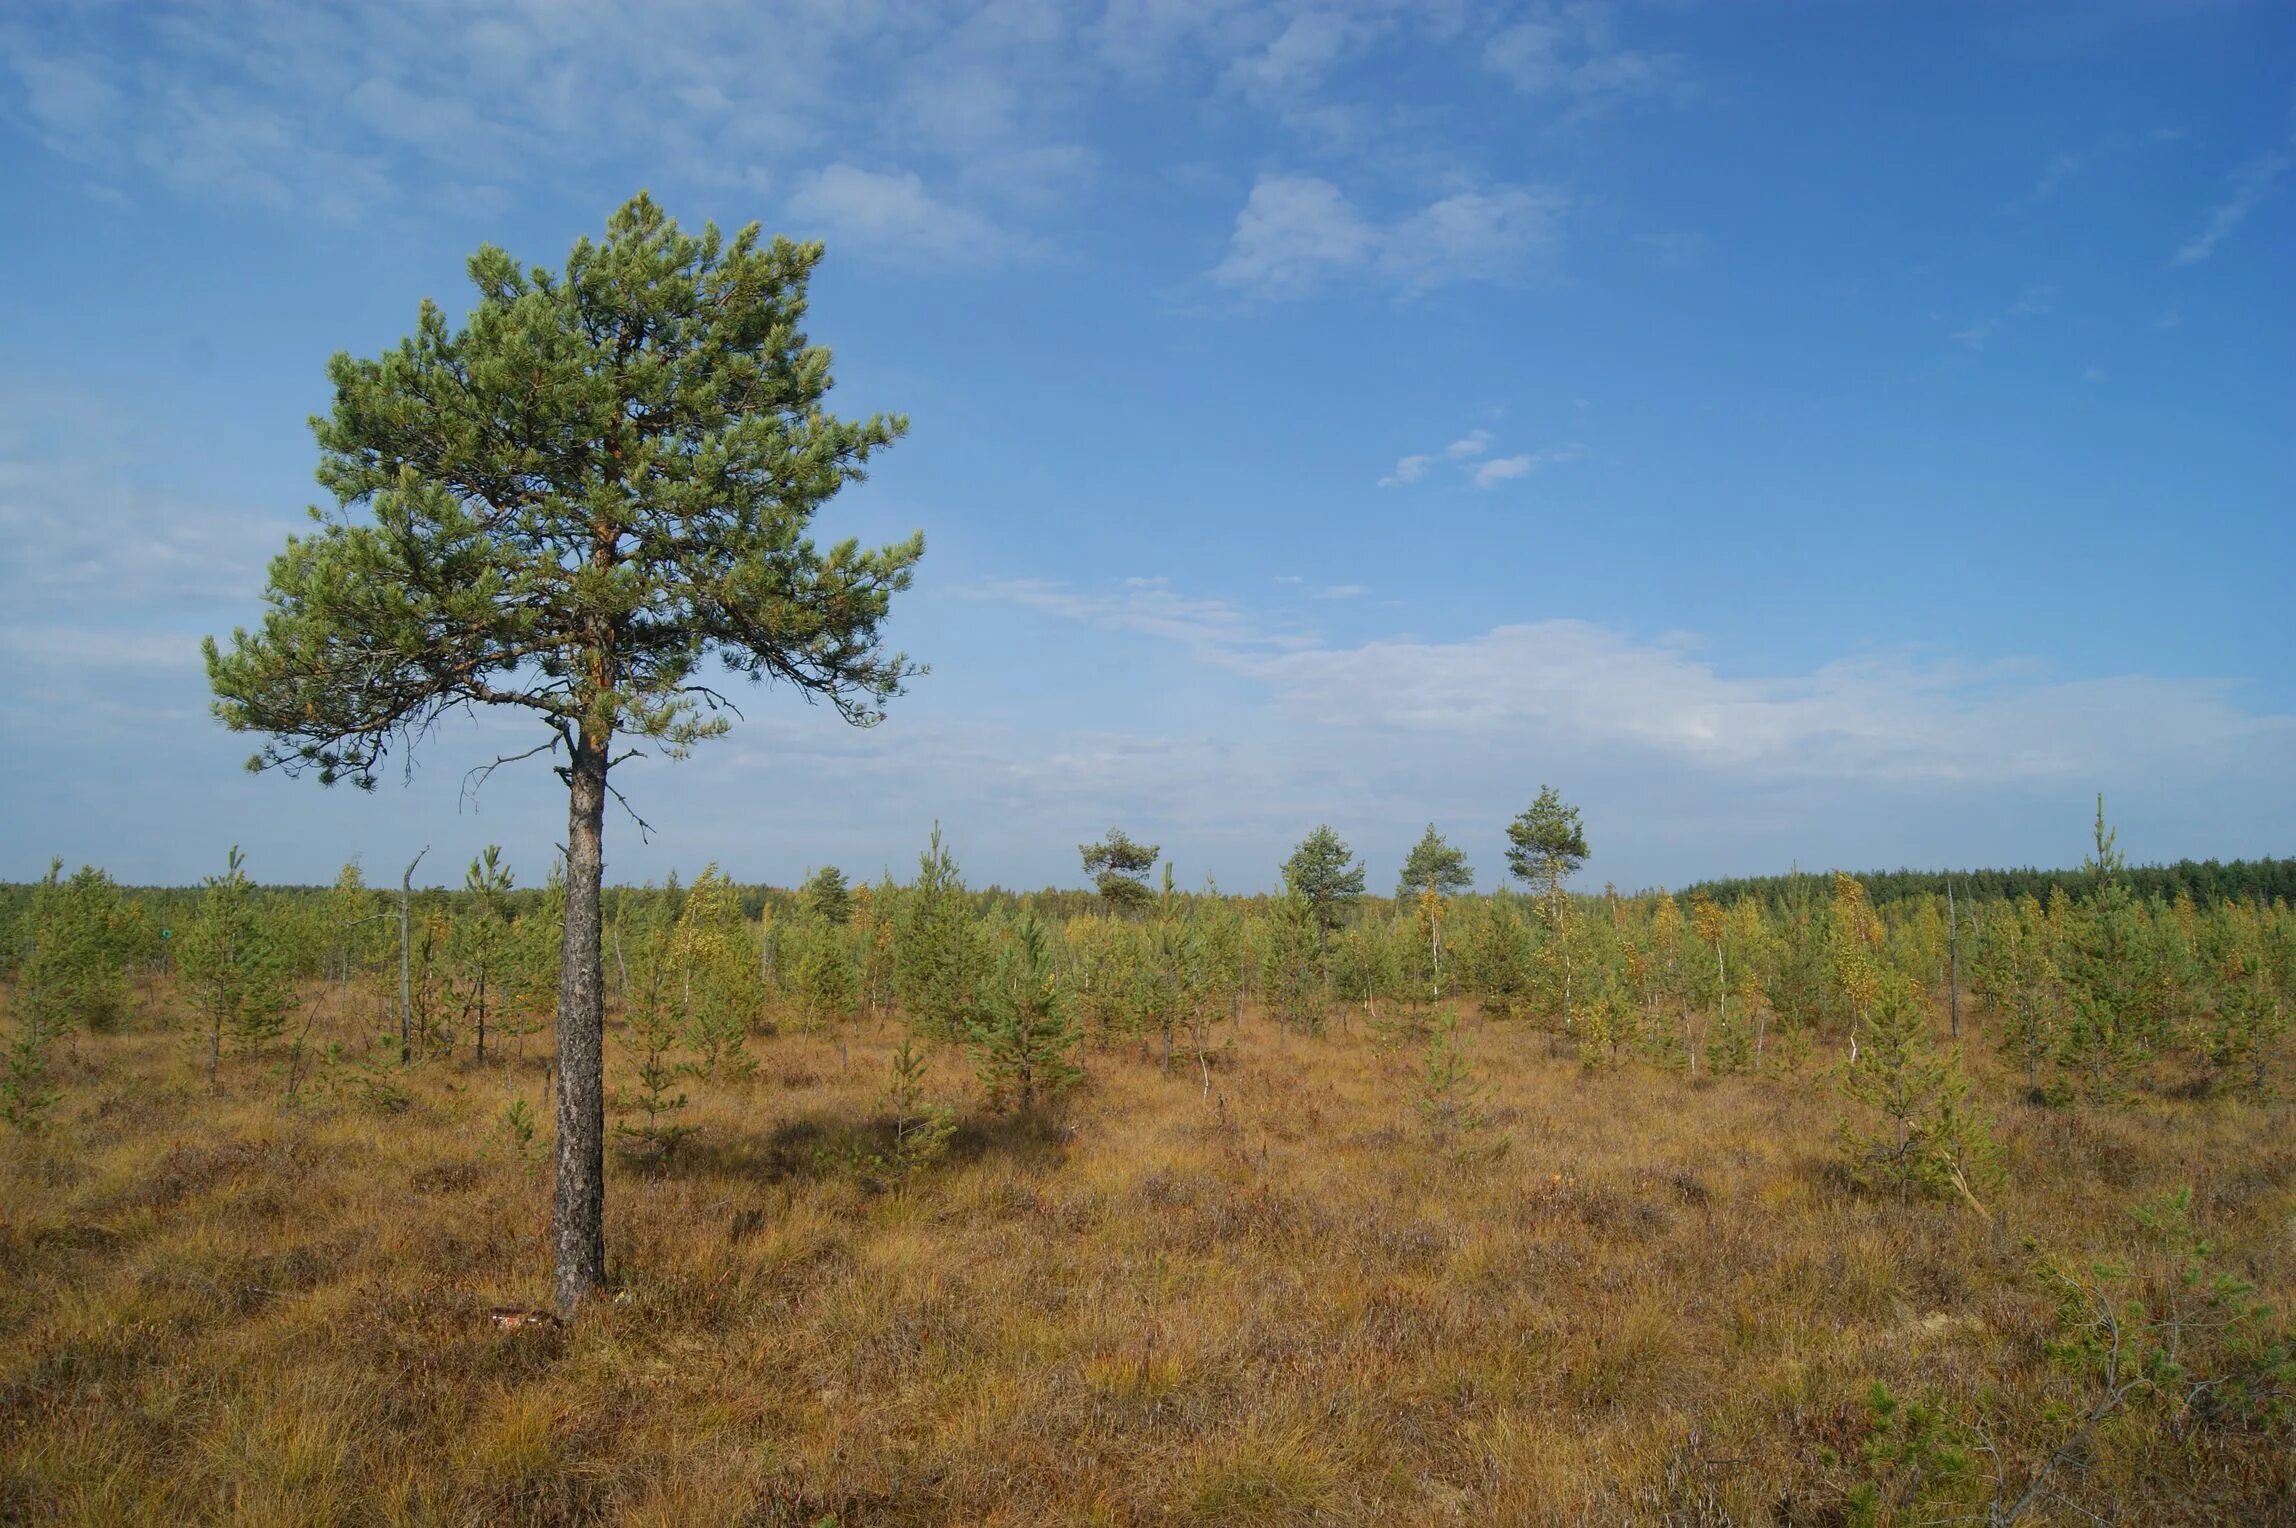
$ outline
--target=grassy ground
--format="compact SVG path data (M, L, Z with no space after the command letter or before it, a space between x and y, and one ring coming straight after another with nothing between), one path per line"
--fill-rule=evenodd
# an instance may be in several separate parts
M1815 1077L1697 1082L1651 1070L1587 1076L1541 1032L1467 1025L1503 1150L1434 1141L1411 1105L1419 1057L1354 1032L1304 1039L1249 1021L1209 1080L1126 1053L1093 1055L1091 1080L1057 1120L1030 1126L979 1114L961 1056L936 1057L935 1088L966 1111L949 1157L894 1193L851 1164L872 1145L894 1027L756 1039L753 1082L688 1084L697 1134L665 1168L616 1162L607 1226L618 1291L566 1331L498 1329L489 1308L546 1304L547 1168L502 1129L506 1096L524 1096L545 1121L540 1071L432 1063L411 1073L401 1114L314 1099L290 1111L266 1069L244 1063L212 1094L180 1037L148 1028L78 1039L52 1135L0 1143L0 1518L12 1521L995 1523L1839 1522L1878 1474L1883 1520L1939 1520L1990 1498L1995 1460L1977 1453L1945 1491L1864 1459L1875 1382L1984 1428L2012 1476L2053 1451L2087 1392L2046 1354L2058 1300L2032 1269L2044 1252L2074 1264L2140 1247L2127 1205L2185 1184L2226 1268L2281 1295L2296 1284L2296 1144L2286 1106L2155 1098L2107 1115L2032 1109L1991 1088L2012 1173L1987 1222L1964 1206L1861 1196L1835 1169L1833 1096ZM2121 1418L2059 1473L2075 1500L2143 1522L2296 1521L2287 1438L2244 1430L2173 1432ZM2026 1521L2086 1520L2051 1505Z

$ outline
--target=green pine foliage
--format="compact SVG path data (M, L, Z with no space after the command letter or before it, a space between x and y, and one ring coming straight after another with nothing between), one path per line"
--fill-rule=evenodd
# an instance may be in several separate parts
M1120 829L1112 828L1101 842L1079 846L1084 872L1091 877L1110 914L1137 911L1154 899L1146 879L1160 856L1160 847L1136 842Z
M1070 1059L1081 1038L1081 1027L1067 1011L1055 974L1050 943L1040 920L1025 913L1004 941L995 966L963 1031L991 1104L1030 1112L1082 1081L1084 1071Z
M66 880L58 858L32 896L29 920L29 950L18 972L17 1001L25 1025L45 1041L82 1029L101 1033L117 1028L128 1014L130 995L128 965L142 942L144 923L140 909L126 901L119 887L100 869L85 866Z
M955 1110L932 1100L926 1090L928 1061L911 1036L903 1036L890 1062L892 1076L884 1101L892 1122L891 1146L882 1165L897 1189L905 1187L913 1176L943 1155L955 1128Z
M1986 1120L1974 1103L1958 1057L1940 1050L1933 1039L1930 1018L1920 993L1908 979L1894 974L1880 981L1860 1029L1856 1058L1847 1065L1840 1082L1846 1097L1863 1106L1865 1120L1843 1119L1841 1133L1853 1175L1902 1197L1916 1191L1959 1197L1982 1211L1981 1195L1996 1182L2000 1160Z
M2084 865L2091 878L2091 895L2072 918L2061 966L2069 1000L2055 1055L2064 1092L2089 1103L2115 1103L2128 1097L2138 1072L2150 1057L2157 1034L2146 999L2158 956L2146 914L2124 877L2125 864L2115 847L2116 834L2106 824L2100 795L2095 830L2095 853Z
M215 1084L226 1043L242 1054L259 1054L280 1038L296 998L274 925L245 871L245 858L235 845L229 853L225 872L207 879L196 914L180 943L177 960L195 1010L205 1021L209 1084Z
M632 979L624 1011L625 1041L637 1060L634 1085L615 1090L611 1100L614 1134L628 1143L635 1156L659 1164L667 1161L696 1128L677 1119L690 1101L681 1083L695 1068L673 1058L686 1035L677 996L680 977L673 924L656 910L631 929Z
M670 1001L677 1014L681 1033L697 1059L696 1070L704 1077L746 1078L756 1067L747 1050L747 1039L765 1004L759 957L733 888L713 862L697 877L686 895L669 937Z
M1397 898L1402 900L1430 890L1442 896L1454 896L1470 890L1473 884L1473 873L1464 853L1441 835L1431 822L1422 837L1407 854L1398 879Z
M853 895L843 871L832 864L812 873L800 887L800 896L808 911L823 922L834 927L844 928L853 916Z
M975 916L956 861L943 842L937 821L928 847L920 857L918 879L905 891L895 947L896 976L903 1015L917 1034L932 1041L962 1039L984 976L984 958Z
M1321 1033L1325 1020L1323 979L1319 966L1320 926L1312 902L1295 890L1269 902L1261 933L1258 961L1260 995L1264 1007L1279 1025L1305 1033Z
M1352 851L1329 825L1317 825L1297 847L1281 869L1286 892L1303 900L1312 914L1319 953L1365 892L1366 876L1363 864L1355 859Z
M799 1012L802 1027L808 1032L849 1020L858 1015L862 992L862 975L847 927L833 921L811 906L779 927L779 952L790 997Z
M474 1034L475 1058L481 1065L486 1061L490 1019L499 1039L500 1013L512 995L511 960L512 930L507 899L513 887L512 871L501 860L499 846L489 844L468 866L464 882L465 898L453 913L448 941L448 983L461 1017Z
M553 1241L558 1305L570 1315L604 1279L604 1024L600 902L611 773L637 738L673 758L728 730L732 709L707 666L827 701L846 722L872 726L918 669L881 639L894 596L911 585L922 536L865 551L851 538L822 547L810 535L817 513L907 428L900 417L839 418L828 409L832 357L803 331L820 245L761 239L760 229L685 231L642 192L609 217L603 241L578 240L557 272L485 244L468 262L476 298L461 324L425 300L412 335L377 358L332 358L333 407L314 421L321 481L336 502L270 564L263 626L203 646L219 719L264 739L251 765L371 788L389 752L412 746L457 708L502 707L536 727L528 754L557 753L568 794L568 896L557 1034L562 1098Z
M62 1095L52 1076L48 1040L33 1023L19 1019L14 1023L0 1077L0 1121L27 1135L41 1133L50 1122L51 1114Z

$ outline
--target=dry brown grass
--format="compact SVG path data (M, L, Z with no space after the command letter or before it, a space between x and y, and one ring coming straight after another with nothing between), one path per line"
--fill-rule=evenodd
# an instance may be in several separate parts
M46 1522L1221 1523L1832 1522L1843 1513L1874 1382L1991 1417L2014 1452L2061 1436L2044 1348L2054 1306L2030 1274L2033 1246L2104 1256L2130 1245L2129 1202L2186 1183L2231 1266L2270 1292L2296 1284L2296 1156L2285 1106L2160 1100L2106 1116L1998 1105L2013 1175L1988 1225L1962 1207L1861 1197L1834 1170L1832 1096L1812 1079L1699 1082L1646 1070L1587 1077L1542 1034L1491 1023L1472 1042L1509 1149L1499 1156L1438 1148L1410 1107L1417 1059L1352 1034L1308 1040L1249 1022L1205 1089L1129 1054L1093 1055L1091 1082L1050 1126L967 1113L950 1158L892 1194L846 1165L871 1139L895 1028L862 1026L848 1046L794 1035L757 1039L754 1083L691 1085L699 1134L666 1169L616 1164L608 1223L618 1293L564 1332L496 1328L489 1307L546 1304L546 1168L516 1158L499 1131L505 1075L438 1063L414 1071L404 1114L316 1104L287 1112L263 1070L246 1067L212 1097L165 1032L80 1038L54 1136L0 1145L0 1519ZM2292 1513L2286 1443L2125 1438L2099 1450L2089 1481L2144 1521L2264 1521ZM959 1056L938 1057L935 1084L950 1100L978 1098ZM544 1119L537 1067L509 1077Z

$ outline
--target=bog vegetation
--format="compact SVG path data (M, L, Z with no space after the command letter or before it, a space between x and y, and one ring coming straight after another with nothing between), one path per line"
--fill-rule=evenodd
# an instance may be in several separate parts
M547 1182L564 882L522 885L494 850L441 891L400 896L347 869L331 888L261 887L236 853L199 889L130 891L89 868L0 895L8 1022L0 1244L0 1514L13 1520L999 1522L1623 1521L1814 1522L2270 1521L2296 1513L2290 1449L2296 1166L2288 1098L2296 913L2278 896L2165 892L2122 865L2101 813L2088 865L2012 897L1958 881L1878 901L1858 876L1796 877L1679 897L1573 891L1587 843L1576 813L1546 791L1508 835L1518 891L1474 894L1467 860L1431 826L1386 897L1331 827L1307 835L1272 896L1151 884L1159 851L1116 832L1081 854L1091 891L974 890L937 834L910 878L737 887L720 872L604 893L611 1295L563 1326L552 1317Z
M924 545L814 544L814 516L904 431L900 416L830 414L830 355L801 332L818 245L683 229L641 194L553 272L482 247L463 325L429 302L397 348L330 363L333 408L313 422L331 506L271 564L262 625L204 649L221 721L262 738L253 766L365 785L452 710L525 715L569 791L564 857L541 873L489 847L459 887L261 886L236 849L198 889L125 889L94 867L0 891L0 1518L11 1521L988 1523L2261 1521L2296 1516L2290 1448L2296 1165L2287 1092L2296 946L2291 863L2131 872L2098 810L2094 855L2077 875L1803 877L1629 896L1574 887L1591 851L1578 811L1547 787L1506 830L1509 890L1479 896L1467 857L1431 824L1387 897L1330 824L1302 838L1271 896L1182 889L1160 849L1118 830L1079 850L1089 892L973 890L937 829L910 879L740 887L714 866L657 888L602 884L607 801L633 745L675 757L719 735L733 710L710 670L795 689L868 726L919 671L880 637Z

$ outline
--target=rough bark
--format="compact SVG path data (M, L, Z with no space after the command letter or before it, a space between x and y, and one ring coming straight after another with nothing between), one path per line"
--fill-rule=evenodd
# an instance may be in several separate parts
M583 739L575 745L567 775L570 793L566 892L557 1023L558 1070L556 1172L553 1211L556 1304L561 1318L572 1318L585 1298L604 1284L604 1155L603 1002L601 924L602 838L608 757L606 739Z

